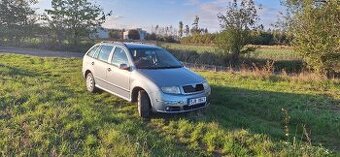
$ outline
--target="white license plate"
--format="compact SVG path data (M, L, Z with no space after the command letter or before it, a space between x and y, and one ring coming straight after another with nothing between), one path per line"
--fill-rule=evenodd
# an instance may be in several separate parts
M193 105L204 103L206 102L206 97L199 97L201 98L189 99L189 104L190 106Z

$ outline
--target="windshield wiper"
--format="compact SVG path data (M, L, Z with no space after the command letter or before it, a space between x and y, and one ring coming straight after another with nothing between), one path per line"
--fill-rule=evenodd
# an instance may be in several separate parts
M168 69L181 68L183 66L166 66L162 67L157 67L157 69Z
M139 67L139 69L170 69L181 68L184 66L165 66L161 67Z

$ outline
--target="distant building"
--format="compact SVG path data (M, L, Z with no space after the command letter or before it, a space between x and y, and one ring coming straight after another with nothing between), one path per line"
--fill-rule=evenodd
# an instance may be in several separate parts
M141 29L143 28L136 28L138 29L134 29L138 31L140 38L140 40L145 40L146 34L147 36L147 31L143 30ZM123 39L126 40L130 40L129 37L129 30L127 30L123 32Z
M105 28L101 27L97 27L95 30L95 32L91 33L90 36L91 39L108 39L110 37L109 32L109 30Z

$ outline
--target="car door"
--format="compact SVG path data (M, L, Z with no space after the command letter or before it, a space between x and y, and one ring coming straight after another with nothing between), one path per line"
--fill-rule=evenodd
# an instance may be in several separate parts
M113 49L113 46L107 45L102 45L98 53L97 58L93 63L92 61L92 63L94 67L94 77L96 82L96 86L100 86L99 87L104 89L108 89L109 85L109 84L106 80L107 71L110 69L108 69L109 61L109 57Z
M121 69L119 68L121 64L126 64L129 68L130 66L126 52L122 47L116 46L112 56L112 58L110 66L111 71L108 71L107 76L107 80L109 81L110 85L110 90L112 91L121 97L127 100L129 100L130 94L129 96L130 90L130 69Z
M83 72L85 72L85 70L90 70L92 73L94 70L94 63L98 54L98 52L100 49L100 45L96 45L92 47L86 54L83 59Z

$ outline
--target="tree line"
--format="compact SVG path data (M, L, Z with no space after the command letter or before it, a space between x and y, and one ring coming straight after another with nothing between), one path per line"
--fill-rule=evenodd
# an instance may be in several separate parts
M180 41L187 44L213 44L218 47L220 56L228 56L229 65L239 66L241 55L252 51L255 49L245 45L254 44L291 44L301 56L309 69L319 73L328 75L336 73L340 74L340 45L339 41L340 33L340 21L339 2L335 0L283 0L282 3L287 9L286 14L282 20L277 23L278 29L270 30L264 30L262 26L258 24L260 20L258 14L259 9L253 0L234 0L229 2L224 12L217 15L220 22L221 31L214 34L209 33L207 28L201 28L199 24L200 19L197 15L191 24L185 24L180 21L177 28L170 26L161 27L157 25L147 37L150 40L157 40L169 42L173 42ZM88 0L52 0L51 3L52 8L46 10L40 15L31 7L38 2L35 0L0 0L0 45L29 46L33 47L38 46L49 49L64 49L80 51L84 51L93 44L93 40L89 40L91 34L106 21L107 16L110 16L113 12L105 13L101 7Z
M272 31L271 29L265 30L261 30L255 29L257 30L251 30L250 33L247 43L253 45L290 45L292 40L292 36L290 34L283 32L282 31L273 29ZM214 45L216 42L216 37L220 34L218 33L206 33L208 34L203 34L193 35L187 36L180 38L179 42L182 44L188 44L209 45Z
M63 47L76 48L87 43L82 42L84 39L89 38L89 34L96 31L96 30L101 24L105 22L107 16L110 16L112 12L104 13L103 9L98 5L94 4L87 0L51 0L51 9L46 9L43 13L39 14L31 7L38 2L34 0L0 0L0 44L4 44L18 46L25 46L25 44L31 44L27 46L43 45L50 49Z

